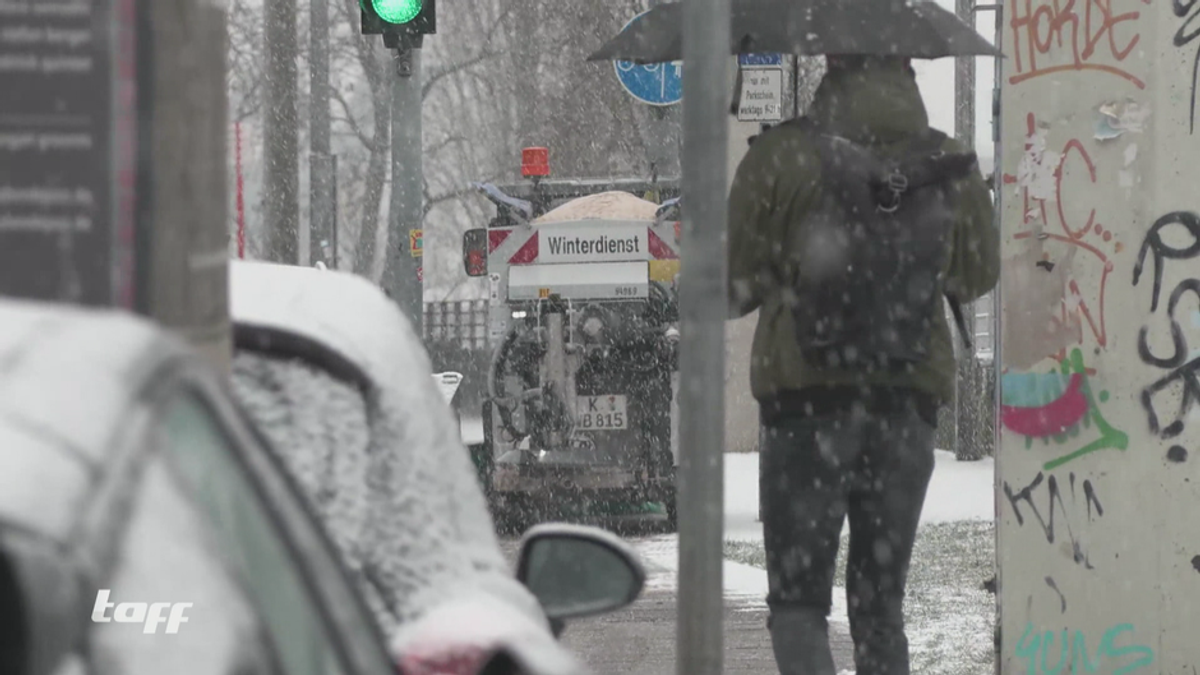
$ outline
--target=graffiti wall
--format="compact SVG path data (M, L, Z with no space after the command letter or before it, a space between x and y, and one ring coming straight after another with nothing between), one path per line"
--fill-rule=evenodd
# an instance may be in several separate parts
M1200 62L1200 0L1003 0L1002 158L1001 235L1003 243L1001 377L997 498L1002 673L1193 673L1200 668L1200 378L1200 135L1196 131L1196 99Z

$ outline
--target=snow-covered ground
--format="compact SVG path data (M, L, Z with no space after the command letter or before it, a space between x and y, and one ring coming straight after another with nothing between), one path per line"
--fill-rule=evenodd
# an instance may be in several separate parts
M928 491L921 519L922 524L968 520L990 520L994 518L994 460L989 458L976 462L958 462L950 451L936 450L936 466ZM758 453L741 453L725 455L725 539L736 541L762 541L761 525L758 521Z
M936 463L921 518L922 530L913 559L921 563L913 566L906 611L914 672L941 673L985 673L990 667L991 634L990 595L979 586L989 575L994 552L990 526L995 514L994 461L991 457L977 462L958 462L950 452L937 450ZM726 554L739 559L725 559L723 571L726 602L750 611L764 608L768 581L762 565L762 531L758 516L758 453L728 453L724 460ZM675 534L629 540L643 558L648 573L647 590L677 588L678 538ZM831 621L846 627L847 619L844 587L834 588ZM478 420L463 420L464 441L482 435ZM957 583L946 585L940 579L957 579Z
M987 608L990 598L979 586L990 573L990 561L994 555L989 534L994 515L994 461L990 458L976 462L957 462L951 452L939 450L922 517L922 531L914 558L936 559L937 565L920 565L928 574L914 568L906 610L914 672L981 673L990 667L991 625ZM726 541L761 561L762 532L758 517L758 453L725 455ZM726 601L752 611L764 607L768 583L763 567L726 559L723 570ZM674 588L677 584L678 540L674 534L634 542L649 570L648 589ZM844 587L834 588L831 622L847 626ZM959 579L957 586L943 588L938 575ZM943 561L955 570L942 568Z

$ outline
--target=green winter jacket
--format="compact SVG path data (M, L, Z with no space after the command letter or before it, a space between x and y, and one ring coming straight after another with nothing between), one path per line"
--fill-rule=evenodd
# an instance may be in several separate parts
M751 146L736 172L729 200L729 292L732 319L760 310L751 356L751 389L760 402L806 387L856 384L909 387L926 392L945 402L953 399L955 366L951 327L942 311L937 314L930 359L909 373L864 373L813 366L804 360L796 342L792 315L783 302L778 270L786 264L792 270L789 233L804 226L806 212L817 204L823 189L819 157L804 131L785 123L761 135ZM808 116L834 134L871 146L884 155L897 156L907 138L929 126L917 83L898 60L872 60L863 69L830 71L821 82ZM946 289L964 303L977 299L995 286L999 273L999 255L990 190L978 172L954 185L961 217L951 237ZM962 151L962 145L949 138L943 148L948 152Z

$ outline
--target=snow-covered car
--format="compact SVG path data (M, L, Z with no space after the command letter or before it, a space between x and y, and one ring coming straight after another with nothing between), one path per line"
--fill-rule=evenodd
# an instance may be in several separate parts
M119 312L73 309L58 305L0 300L0 673L10 675L396 675L395 661L371 614L345 572L337 552L299 490L231 399L227 381L184 345L143 320Z
M462 444L453 412L432 376L428 354L399 308L369 281L346 273L232 260L230 282L235 348L233 387L240 404L290 468L319 513L407 675L474 675L490 662L495 672L559 675L587 672L582 663L556 641L564 619L610 611L635 600L645 575L636 556L619 538L595 529L557 525L529 531L515 578L504 557L469 455Z

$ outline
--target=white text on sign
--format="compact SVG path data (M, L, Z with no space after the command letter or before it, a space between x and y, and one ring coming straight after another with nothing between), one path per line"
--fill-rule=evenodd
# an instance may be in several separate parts
M160 623L166 623L165 634L177 634L182 623L187 623L189 619L183 615L187 608L192 607L194 603L158 603L130 602L114 603L108 601L111 594L111 589L100 589L97 595L91 618L94 623L144 623L143 634L156 634ZM110 608L114 608L113 614L110 618L107 613ZM165 616L163 612L169 608L169 613Z

